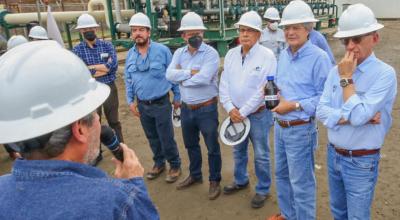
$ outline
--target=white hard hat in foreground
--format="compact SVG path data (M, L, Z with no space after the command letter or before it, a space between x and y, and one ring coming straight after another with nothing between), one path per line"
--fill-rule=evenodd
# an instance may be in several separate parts
M250 126L251 126L249 118L245 118L242 122L238 123L233 123L230 118L231 117L227 117L224 121L221 126L219 134L220 136L221 141L225 144L229 146L232 146L237 145L243 142L247 137L250 131Z
M129 24L130 27L134 26L147 27L151 29L151 25L150 20L146 15L140 12L135 14L131 17Z
M240 27L238 26L244 26L249 27L256 30L260 32L262 31L262 20L258 13L254 11L250 11L245 13L240 17L240 18L239 22L235 23L235 27L238 28Z
M372 10L363 4L359 3L359 4L350 5L342 14L339 20L338 28L338 32L333 37L339 38L343 38L361 35L376 31L384 27L384 25L378 23Z
M51 132L67 125L83 117L96 110L106 99L110 92L109 87L96 81L91 75L86 65L76 55L60 46L57 42L45 40L31 42L23 44L4 54L0 59L0 101L1 105L0 112L0 143L9 143L22 141L40 136Z
M80 16L79 17L77 21L77 25L76 29L91 28L95 27L99 27L99 26L96 21L94 17L93 16L86 13L85 13Z
M178 31L199 30L204 30L208 29L204 26L202 19L199 15L194 12L188 12L187 14L182 17L180 29L179 27Z
M282 26L290 25L294 24L309 23L317 22L318 21L314 16L313 12L308 4L301 0L296 0L292 1L287 5L283 11L281 21L279 25Z
M15 35L11 37L7 42L7 50L9 50L24 43L27 43L28 41L24 36L20 35Z

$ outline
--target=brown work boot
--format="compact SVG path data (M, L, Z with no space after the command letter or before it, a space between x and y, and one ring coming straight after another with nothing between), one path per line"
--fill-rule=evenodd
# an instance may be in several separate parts
M214 181L210 181L209 191L208 196L209 200L214 200L219 196L221 191L220 182Z
M152 170L147 173L146 175L147 179L151 180L155 179L165 170L165 166L157 167L158 166L153 166Z
M166 182L169 183L174 183L178 178L181 174L181 168L171 168L168 173L165 179Z
M274 215L266 219L267 220L286 220L281 214L278 214Z
M177 190L181 190L189 187L195 184L199 184L203 182L204 181L200 178L201 179L195 179L191 176L189 174L189 176L182 181L183 182L178 183L177 188L176 186Z

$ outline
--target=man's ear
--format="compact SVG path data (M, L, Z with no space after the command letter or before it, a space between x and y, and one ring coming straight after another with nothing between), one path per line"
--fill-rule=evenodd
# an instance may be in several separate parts
M89 135L88 134L88 127L80 121L77 121L72 124L72 136L79 142L86 143Z
M376 44L380 41L380 36L378 32L377 32L373 34L373 43Z

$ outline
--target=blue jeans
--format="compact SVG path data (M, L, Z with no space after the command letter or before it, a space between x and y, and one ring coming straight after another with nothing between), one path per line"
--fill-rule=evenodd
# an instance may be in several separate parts
M221 159L220 146L218 140L218 114L217 103L215 103L195 110L191 110L183 105L181 112L181 124L184 143L187 150L190 162L189 168L191 176L195 179L202 179L202 174L201 170L202 164L202 160L201 149L199 143L200 140L199 135L201 133L208 150L209 177L209 181L215 181L219 182L221 179Z
M138 107L140 114L140 120L146 136L149 141L150 146L153 153L153 159L157 167L165 166L165 159L169 162L171 168L180 168L181 162L178 151L176 143L174 139L174 131L171 118L172 110L171 104L167 97L161 103L157 103L148 105L143 103L139 102Z
M332 146L328 144L328 152L327 156L329 181L330 201L331 212L335 220L359 219L366 220L370 220L370 210L373 199L374 191L378 176L378 166L380 157L380 153L357 157L346 157L337 153Z
M317 130L315 120L310 123L286 128L281 127L276 121L275 126L275 171L278 200L281 213L287 220L306 220L315 219L316 215L316 183L314 169L314 150L317 144Z
M266 195L269 193L271 182L269 148L269 132L272 125L272 113L267 110L263 110L262 112L250 115L248 117L250 121L251 125L250 131L248 137L241 143L233 147L234 161L234 171L235 183L241 185L247 184L249 180L247 171L248 155L248 144L250 139L253 145L254 153L254 159L255 173L257 177L258 181L255 189L256 193L262 195Z

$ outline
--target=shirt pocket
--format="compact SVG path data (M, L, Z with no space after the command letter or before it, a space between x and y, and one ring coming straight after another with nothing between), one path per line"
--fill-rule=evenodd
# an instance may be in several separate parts
M158 62L154 62L154 61L150 63L150 73L152 76L153 77L159 79L165 77L165 69L162 63Z
M257 89L262 81L263 81L263 75L260 66L260 69L253 69L249 74L247 78L247 86L248 88Z

